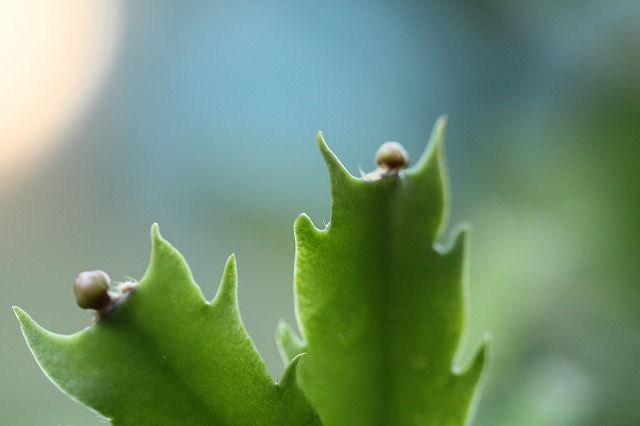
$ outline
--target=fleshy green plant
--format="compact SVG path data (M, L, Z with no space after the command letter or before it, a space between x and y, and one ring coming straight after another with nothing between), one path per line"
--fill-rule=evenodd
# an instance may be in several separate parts
M458 226L446 246L440 243L448 212L448 187L443 155L446 121L443 117L436 122L427 150L412 168L404 171L409 159L400 144L386 143L378 153L378 170L358 178L351 176L318 134L318 142L330 173L332 201L331 223L320 231L304 213L295 222L296 249L294 291L301 338L285 322L278 325L277 340L287 368L279 383L274 383L243 325L238 309L235 259L230 256L215 299L207 302L180 253L162 238L155 224L152 229L152 252L149 268L141 280L111 285L106 274L96 271L79 274L75 289L79 305L97 310L95 325L69 336L54 334L37 325L22 309L14 308L29 347L46 375L67 395L95 410L116 425L439 425L464 425L470 423L486 364L486 341L464 371L453 365L464 328L466 292L466 258L469 227Z

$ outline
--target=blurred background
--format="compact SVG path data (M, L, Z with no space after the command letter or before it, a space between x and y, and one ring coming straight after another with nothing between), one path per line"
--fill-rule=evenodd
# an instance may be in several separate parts
M115 279L144 274L149 252L149 226L158 220L164 235L184 253L207 296L213 296L228 253L238 256L241 311L250 333L276 379L284 371L273 339L277 319L292 320L293 220L304 210L318 223L329 221L328 177L314 140L318 129L352 173L372 169L375 150L385 140L399 140L416 159L423 148L434 120L442 113L450 114L448 153L453 193L452 224L464 219L474 225L471 265L470 329L464 353L468 356L487 329L493 334L491 371L475 425L639 425L640 288L637 269L640 238L640 1L623 1L335 1L315 2L201 1L0 1L0 336L0 425L99 425L94 414L63 396L40 372L25 345L10 306L19 304L46 328L68 334L90 324L90 315L76 307L70 284L78 271L101 267Z

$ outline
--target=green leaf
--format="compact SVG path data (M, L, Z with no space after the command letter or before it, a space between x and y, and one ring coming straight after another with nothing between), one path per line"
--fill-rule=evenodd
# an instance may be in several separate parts
M446 120L442 118L436 122L428 148L414 167L403 173L387 175L372 172L373 179L352 177L329 148L319 133L318 141L330 174L332 202L331 224L322 230L317 229L306 214L300 215L295 224L296 250L295 277L296 312L303 339L298 338L287 324L279 324L278 335L281 352L287 361L302 352L308 353L299 371L298 380L325 425L463 425L469 421L485 364L486 341L467 368L461 371L453 364L464 326L466 289L466 262L469 228L463 225L455 229L450 243L443 247L439 242L448 212L447 180L443 156Z
M208 425L314 425L320 423L296 383L296 371L301 360L299 356L291 361L280 383L274 383L243 325L238 311L235 258L229 257L216 297L208 304L193 278L185 261L178 251L160 236L156 225L152 229L152 256L147 272L131 295L96 324L72 335L65 336L52 333L40 327L22 309L14 308L27 342L41 368L58 387L72 398L88 406L119 426Z

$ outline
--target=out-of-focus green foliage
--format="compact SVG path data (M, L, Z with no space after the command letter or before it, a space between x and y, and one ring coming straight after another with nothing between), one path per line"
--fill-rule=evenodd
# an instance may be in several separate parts
M92 408L116 425L126 426L187 425L255 425L294 426L319 424L315 414L298 388L295 379L299 358L293 359L279 384L274 384L241 321L238 309L235 257L229 258L217 295L210 303L206 301L181 254L159 235L158 228L154 225L151 262L147 272L130 296L93 326L70 336L57 335L43 329L19 308L15 309L27 342L43 371L66 394Z
M468 228L458 227L449 246L444 247L438 242L448 215L448 189L443 155L446 119L442 118L435 125L428 147L413 169L380 178L353 178L319 136L319 145L330 172L332 201L331 222L324 230L317 230L307 215L301 215L295 223L296 247L295 286L297 315L304 340L299 340L290 327L283 323L279 328L279 340L286 363L302 352L308 354L299 374L299 381L326 425L411 425L452 426L465 424L485 363L485 346L481 349L465 372L452 372L452 365L464 326L466 289L465 285Z

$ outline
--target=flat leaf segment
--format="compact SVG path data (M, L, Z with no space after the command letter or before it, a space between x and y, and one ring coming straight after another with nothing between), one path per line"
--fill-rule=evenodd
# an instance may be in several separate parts
M152 230L152 254L149 268L135 290L124 303L95 325L70 336L54 334L40 327L22 310L14 307L29 346L42 369L61 390L119 426L232 425L316 425L320 422L296 384L296 370L300 357L292 360L280 383L274 383L243 325L238 311L235 258L229 257L217 296L208 304L194 280L186 263L178 251L160 236L155 225Z
M448 188L443 155L446 121L442 117L435 125L427 150L412 169L372 181L352 177L319 136L319 144L330 173L332 201L331 223L325 230L317 230L307 215L300 215L295 224L296 250L295 277L296 311L303 339L297 338L289 326L281 323L278 334L282 352L287 361L302 352L308 353L297 378L325 425L431 425L435 426L464 425L468 420L485 362L485 344L466 370L458 373L452 366L464 325L466 288L465 280L468 228L462 225L454 231L451 243L445 248L438 243L448 212Z

